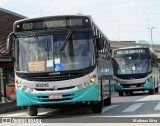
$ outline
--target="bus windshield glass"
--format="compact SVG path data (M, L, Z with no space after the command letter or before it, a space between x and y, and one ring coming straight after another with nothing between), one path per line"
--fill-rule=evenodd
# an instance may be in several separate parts
M116 57L113 59L113 63L115 67L114 70L114 74L135 74L146 73L150 71L151 71L151 62L150 58L147 58L149 57L144 55L138 54L140 55L124 55L120 57Z
M67 37L68 33L63 33L43 35L34 34L30 36L24 36L18 37L17 48L18 46L17 56L16 67L17 71L26 72L41 72L60 71L75 70L80 69L84 69L94 65L93 54L94 50L93 45L92 35L90 31L74 31L66 41L66 35ZM64 44L65 43L67 43L66 44L63 50L60 50Z

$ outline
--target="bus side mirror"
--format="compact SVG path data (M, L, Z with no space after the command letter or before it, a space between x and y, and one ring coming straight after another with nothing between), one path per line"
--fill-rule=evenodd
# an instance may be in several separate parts
M101 38L96 38L96 42L98 50L100 50L104 48L104 40Z
M15 58L14 53L14 40L16 39L16 35L12 32L8 35L6 49L6 53L10 55L13 60Z

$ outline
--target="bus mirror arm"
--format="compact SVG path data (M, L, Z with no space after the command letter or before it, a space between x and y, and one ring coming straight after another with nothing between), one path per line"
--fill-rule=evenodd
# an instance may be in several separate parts
M101 38L96 38L96 42L98 50L100 50L104 48L104 40Z
M12 59L14 59L14 55L13 57L12 52L15 51L11 48L13 48L13 40L17 38L15 34L12 32L8 35L7 41L6 50L6 54L10 55Z

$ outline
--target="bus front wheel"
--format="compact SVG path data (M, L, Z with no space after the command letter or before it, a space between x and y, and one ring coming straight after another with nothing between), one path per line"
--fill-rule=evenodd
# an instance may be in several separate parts
M155 93L158 93L159 92L159 88L157 88L159 87L155 88Z
M151 96L154 92L154 90L152 89L151 90L150 88L149 93Z
M119 93L119 96L123 96L124 94L124 92L122 91L117 92Z
M38 112L38 110L37 106L29 106L28 109L28 115L31 116L37 116Z
M109 98L104 99L104 106L110 106L111 104L111 97L107 97Z
M93 114L94 113L101 113L102 112L103 102L101 101L97 101L99 102L92 102L91 105Z

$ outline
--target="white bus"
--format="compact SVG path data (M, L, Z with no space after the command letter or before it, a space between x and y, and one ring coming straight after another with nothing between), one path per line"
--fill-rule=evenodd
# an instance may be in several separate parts
M114 70L114 81L115 83L114 88L119 94L119 96L123 96L125 94L123 93L128 94L128 93L133 94L133 91L143 91L148 90L149 92L149 94L153 94L154 92L158 92L159 82L159 76L158 63L158 59L157 55L154 51L147 47L129 47L127 48L121 48L113 50L112 54Z
M101 113L103 105L111 105L111 97L110 84L108 80L105 75L108 73L111 59L110 46L110 42L96 25L90 16L83 16L69 15L67 16L62 16L44 17L29 19L20 20L15 22L13 27L13 31L8 37L7 49L10 54L15 60L15 78L16 96L17 106L28 106L28 113L30 116L34 116L38 114L37 110L38 106L47 105L61 104L81 102L87 102L91 104L94 113Z

